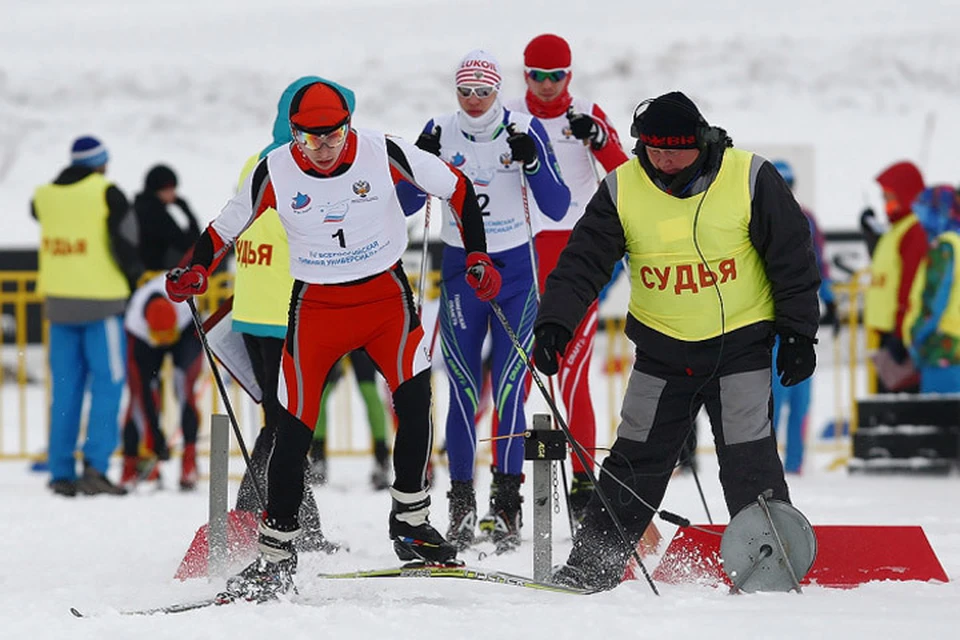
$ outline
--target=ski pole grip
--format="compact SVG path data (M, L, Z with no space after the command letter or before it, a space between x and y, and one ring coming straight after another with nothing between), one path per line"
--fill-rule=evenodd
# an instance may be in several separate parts
M689 527L691 524L690 520L681 516L661 509L658 513L661 519L672 524L682 527Z

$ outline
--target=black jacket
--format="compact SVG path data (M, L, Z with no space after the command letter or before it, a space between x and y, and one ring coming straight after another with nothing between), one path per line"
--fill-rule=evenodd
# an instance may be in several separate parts
M140 230L140 256L147 270L168 270L178 266L185 253L191 248L200 236L200 231L196 218L186 202L179 197L173 205L167 206L152 192L143 192L136 196L134 206ZM171 213L170 208L180 209Z
M789 188L772 164L756 156L749 236L765 266L767 276L771 283L775 310L775 326L767 330L767 334L792 332L812 338L816 335L819 318L818 290L820 279L807 221ZM626 249L624 232L609 186L616 176L609 176L601 184L586 208L584 215L575 227L555 269L548 276L536 323L537 327L550 323L558 324L572 333L601 289L609 282L615 263L623 257ZM697 197L715 180L725 148L719 143L705 153L695 176L685 176L685 187L677 197ZM668 187L647 160L641 148L639 157L630 162L640 162L653 181L667 192ZM628 331L628 335L636 342L636 331ZM628 326L641 324L631 317Z
M128 200L116 186L111 184L106 190L105 195L108 212L107 225L112 255L129 283L131 291L135 290L139 279L144 269L138 254L138 235L135 217L130 215L130 208ZM52 184L63 185L73 184L89 176L94 169L71 164L61 172ZM31 216L37 220L35 204L31 200Z

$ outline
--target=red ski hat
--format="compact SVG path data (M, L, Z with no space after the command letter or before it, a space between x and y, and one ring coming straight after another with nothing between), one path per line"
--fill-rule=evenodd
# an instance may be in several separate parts
M291 124L297 128L310 133L323 134L338 128L348 122L351 114L347 100L342 93L329 84L321 82L314 82L303 87L295 93L291 101L289 114Z
M545 69L564 69L570 67L572 59L570 47L566 40L554 34L543 34L531 39L524 51L524 64L526 68Z
M876 181L886 190L891 192L896 196L899 206L898 211L893 214L888 209L888 215L892 223L909 213L912 203L924 189L924 181L922 175L916 165L908 161L901 161L890 166L877 176Z
M150 336L157 345L169 345L175 343L179 338L179 330L177 324L177 313L172 303L162 295L155 295L146 305L144 309L144 315L149 331Z

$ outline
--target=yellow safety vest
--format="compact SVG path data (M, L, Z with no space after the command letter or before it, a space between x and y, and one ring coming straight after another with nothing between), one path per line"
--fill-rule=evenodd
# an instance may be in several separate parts
M45 297L99 300L123 300L130 295L129 284L113 256L106 222L109 214L105 193L110 184L102 174L94 172L74 184L49 184L38 187L34 193L34 207L41 232L38 289Z
M749 172L753 153L727 148L718 174L706 193L683 199L668 195L656 186L636 159L617 168L617 208L624 231L631 272L631 293L628 308L630 313L643 324L677 340L700 341L761 321L774 319L774 307L770 284L761 259L750 240L751 199L749 189ZM703 264L694 242L694 221L699 206L695 237L708 265ZM722 293L724 318L722 324L715 282Z
M960 337L960 276L960 236L955 232L945 232L936 238L937 243L947 243L952 246L954 259L953 268L953 286L944 309L937 326L937 333ZM911 287L909 302L909 307L904 319L903 335L905 344L910 344L912 340L912 330L922 311L923 304L922 297L926 284L926 274L928 266L929 258L925 258L920 264Z
M912 226L919 223L915 214L911 213L894 223L890 229L879 238L872 257L870 273L870 285L865 295L864 323L868 328L887 333L894 332L898 307L898 294L903 268L899 247L903 237Z
M912 283L908 298L908 307L904 316L902 332L902 338L905 345L910 345L912 342L912 331L915 323L920 314L922 306L922 295L926 279L926 272L928 257L924 256L919 265Z
M275 209L271 208L265 211L238 239L235 246L237 262L232 318L234 331L256 335L283 338L286 332L289 301L293 283L289 267L290 263L289 248L286 232ZM245 163L240 176L240 186L261 158L256 154Z

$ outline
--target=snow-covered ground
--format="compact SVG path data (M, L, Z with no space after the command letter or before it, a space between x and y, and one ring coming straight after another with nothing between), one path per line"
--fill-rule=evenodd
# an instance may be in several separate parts
M726 127L741 146L808 145L815 155L814 174L798 178L826 229L850 229L865 202L879 202L873 175L900 157L920 162L929 180L956 183L960 173L955 151L958 138L960 4L937 0L897 1L815 0L789 5L751 0L699 0L683 3L509 1L458 3L435 0L276 0L272 2L192 0L141 3L101 0L4 0L0 27L0 200L4 207L0 246L35 247L38 232L27 211L33 186L52 178L66 161L69 142L82 132L102 137L113 155L109 174L130 195L140 190L145 171L156 162L169 162L180 174L182 191L204 221L212 218L230 193L243 160L267 142L279 91L300 74L323 74L357 90L357 123L413 138L428 117L455 108L451 72L463 53L479 45L497 54L506 74L505 94L521 91L522 47L535 34L552 30L569 38L574 50L574 91L600 102L625 137L633 107L642 99L678 87L696 98L708 120ZM395 562L385 531L388 497L367 489L368 460L333 457L332 484L317 494L330 536L350 542L349 555L303 558L298 604L240 605L160 618L126 618L111 612L202 597L222 586L202 580L180 583L171 578L195 531L206 518L206 497L168 491L123 498L56 499L44 487L45 477L27 473L25 462L0 462L0 512L5 516L0 556L0 637L46 640L69 638L466 638L484 634L499 638L681 637L872 638L953 638L960 623L957 584L881 583L846 591L809 587L803 596L772 594L738 597L705 586L664 586L659 599L640 581L587 599L474 583L404 580L332 584L311 577L314 573L381 566ZM957 478L854 477L828 468L839 453L813 441L814 451L804 476L790 479L794 500L814 524L921 524L951 579L960 576L960 513L956 505ZM829 343L821 345L811 424L818 430L833 415L838 390ZM693 480L680 476L671 483L664 508L704 521ZM700 457L704 490L715 518L726 521L712 454ZM530 544L514 555L480 561L483 566L530 574ZM609 430L608 390L595 366L595 397L602 434ZM434 522L446 527L445 474L439 469ZM10 423L15 392L7 383L3 398L5 443ZM555 560L562 560L570 543L558 521ZM42 389L34 388L29 399L32 416L42 411ZM66 611L70 605L102 616L78 621ZM437 414L443 417L446 390L439 384ZM488 474L481 470L478 494L485 500ZM363 425L350 424L360 443Z
M143 489L127 498L98 497L69 500L52 496L44 486L46 476L28 473L26 462L0 462L0 510L6 518L0 580L0 625L4 637L49 640L64 638L317 638L470 638L483 634L516 639L630 636L695 638L901 638L908 632L927 638L953 638L959 621L960 583L884 582L847 590L807 587L803 594L764 594L730 597L724 588L696 585L660 585L661 597L655 597L645 582L629 582L608 593L582 598L472 582L414 580L322 581L315 574L397 565L385 530L389 497L368 487L370 460L364 457L332 457L329 484L316 492L327 535L350 544L351 552L332 557L303 554L295 602L260 606L243 604L148 619L119 616L116 611L156 606L206 597L223 587L222 580L195 579L182 583L172 578L195 532L207 517L206 481L195 494ZM854 476L830 468L845 450L817 436L832 417L835 382L831 350L828 344L821 346L805 474L789 478L793 501L814 524L921 525L949 577L960 577L960 514L956 506L957 477L937 478ZM705 424L701 426L700 476L711 513L719 523L728 522ZM671 482L663 507L702 523L707 521L692 477L680 475ZM531 523L527 522L522 549L512 555L479 559L475 551L462 556L471 565L532 575ZM592 373L601 443L605 441L609 416L606 381L597 358ZM349 425L337 419L344 409L334 405L330 438L342 445L349 430L357 447L366 441L366 426L360 418ZM442 465L437 471L433 522L445 530L447 476ZM554 520L554 562L562 562L571 546L563 512ZM481 464L477 484L481 507L488 495L489 472ZM71 605L96 617L78 621L67 612ZM443 380L438 373L437 405L446 406ZM166 470L168 485L176 483L177 461ZM676 528L661 521L660 529L668 541ZM531 505L531 481L523 486L527 505ZM542 410L543 401L532 399L529 412ZM231 460L231 473L240 473L242 460ZM353 399L352 415L361 416L358 400ZM653 556L645 563L652 572L659 560ZM597 353L605 353L605 339L599 340ZM231 482L231 505L238 486Z

